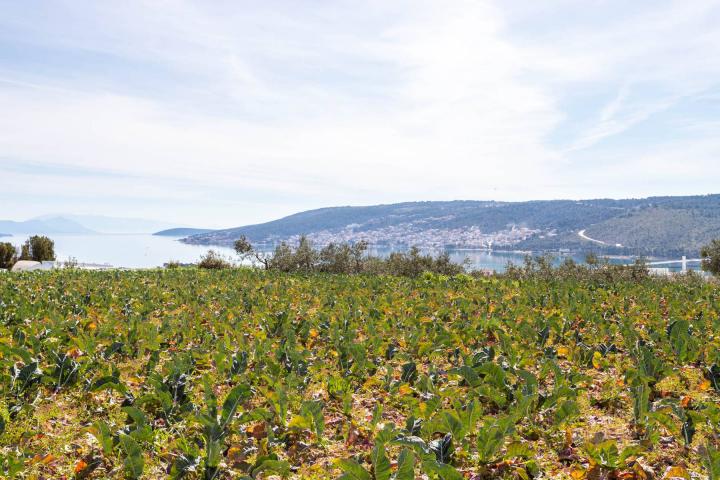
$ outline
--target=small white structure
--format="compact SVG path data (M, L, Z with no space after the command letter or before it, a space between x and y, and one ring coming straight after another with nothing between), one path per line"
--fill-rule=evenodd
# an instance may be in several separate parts
M36 261L26 260L20 260L15 263L11 269L12 272L30 271L35 270L42 264Z
M650 275L659 276L669 276L671 275L671 271L668 267L664 267L662 268L648 268L648 271Z
M50 270L56 267L56 261L46 261L40 262L28 260L18 260L13 266L11 270L13 272L31 271L42 270Z

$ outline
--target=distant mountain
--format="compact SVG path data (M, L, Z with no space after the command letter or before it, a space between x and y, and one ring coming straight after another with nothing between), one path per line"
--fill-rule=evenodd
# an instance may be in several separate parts
M10 234L83 234L94 233L93 230L89 229L75 221L61 217L48 217L43 219L35 219L24 221L19 221L0 220L0 231Z
M180 237L184 237L194 235L209 233L213 231L212 229L186 228L172 228L153 233L153 235L159 236Z
M170 228L177 227L178 225L162 221L140 218L131 218L89 215L63 214L55 214L38 217L33 220L42 220L59 217L77 222L91 230L100 233L151 233Z
M192 235L184 239L187 244L230 245L243 234L255 244L273 244L283 241L296 242L300 235L307 235L315 244L322 245L332 242L365 240L377 246L387 245L433 247L480 248L547 251L552 250L594 251L607 254L664 255L697 254L701 246L720 236L720 195L614 200L610 199L534 201L524 202L466 201L436 202L412 202L377 206L323 208L299 213L270 222Z

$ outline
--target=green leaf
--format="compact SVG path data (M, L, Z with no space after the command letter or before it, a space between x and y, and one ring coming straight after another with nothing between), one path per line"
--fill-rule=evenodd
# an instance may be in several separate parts
M403 449L398 457L397 466L397 470L392 477L392 480L414 480L415 478L414 470L415 462L415 456L411 450L407 449Z
M584 448L589 457L593 459L600 466L610 469L616 469L620 467L621 459L615 440L608 440L596 444L590 443L586 444Z
M426 473L438 475L443 480L463 480L463 475L450 465L438 462L434 457L434 455L423 456L422 467Z
M232 419L239 405L248 399L251 398L252 394L250 387L244 385L238 385L232 389L226 398L223 404L220 424L222 429L224 430Z
M451 370L451 373L455 373L461 376L469 386L474 387L479 386L482 382L482 380L478 374L469 366L465 365L455 369Z
M453 438L452 433L447 433L443 438L432 441L428 445L431 451L435 453L436 460L442 464L446 464L450 463L451 458L453 451Z
M398 436L393 442L393 443L410 447L414 449L419 455L423 455L429 453L430 449L425 441L419 437L415 436Z
M555 414L555 424L560 425L571 420L575 418L580 414L580 410L578 405L576 401L570 400L566 400L556 409Z
M338 461L338 465L341 469L345 473L339 478L347 480L372 480L371 474L366 471L363 467L354 460L350 459L341 459Z
M142 428L148 424L146 415L139 409L131 406L123 407L121 408L133 421L135 428Z
M103 421L96 421L93 426L95 431L93 433L96 438L101 445L103 452L106 456L112 455L113 451L114 443L114 439L110 429L107 424Z
M259 465L252 470L252 477L256 478L259 473L274 473L279 475L283 478L286 478L290 476L290 464L285 461L274 459L267 459L262 461Z
M374 440L376 445L384 445L394 440L397 436L397 432L395 427L390 422L384 425L382 430L377 433Z
M139 479L143 473L144 465L144 461L141 448L133 438L124 434L120 434L120 443L126 455L126 457L123 463L126 476L133 479Z
M487 463L491 462L502 447L506 436L510 434L514 430L514 426L512 417L507 417L502 419L493 421L492 423L486 423L479 431L477 435L477 443L480 462Z
M206 447L206 455L205 462L206 468L215 469L219 466L222 455L223 448L223 444L220 440L216 439L208 439Z
M382 417L383 408L382 404L378 403L374 406L371 422L371 426L374 428L381 419Z
M174 480L178 480L183 478L189 473L196 470L200 463L199 457L188 456L184 455L179 455L173 463L170 473L170 478Z
M318 441L322 441L322 437L324 432L324 428L323 403L320 401L306 401L302 403L300 414L309 419L313 427L318 440Z
M401 377L400 381L404 383L413 384L417 378L417 366L414 362L410 362L403 365L402 368Z
M217 414L217 398L213 390L208 376L204 375L202 380L203 382L203 386L205 403L207 408L208 415L211 417L216 418Z
M711 445L707 445L707 447L699 449L707 472L709 480L720 480L720 452Z
M373 467L374 480L389 480L391 473L391 465L386 455L384 445L376 445L371 452L371 460Z
M506 451L505 458L520 458L525 459L533 457L533 453L529 446L518 441L516 441L511 443L507 446Z

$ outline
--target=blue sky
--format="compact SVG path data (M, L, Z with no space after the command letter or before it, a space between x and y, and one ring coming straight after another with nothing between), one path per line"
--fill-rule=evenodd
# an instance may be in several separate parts
M720 1L464 1L212 1L0 1L0 217L18 220L51 212L144 217L209 227L232 226L263 221L309 208L416 200L592 198L717 193L720 175Z

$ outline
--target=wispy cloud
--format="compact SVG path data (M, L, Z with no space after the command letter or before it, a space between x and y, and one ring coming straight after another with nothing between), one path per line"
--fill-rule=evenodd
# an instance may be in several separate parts
M0 27L0 175L17 217L41 214L47 204L36 200L47 177L27 178L9 163L26 162L41 175L43 168L65 168L67 181L44 188L70 207L89 213L139 215L142 202L183 223L245 224L301 209L336 204L359 204L418 199L479 198L518 199L609 195L607 173L618 161L632 171L645 166L657 148L664 153L661 166L683 159L683 151L706 157L715 151L716 126L685 108L682 116L696 128L670 138L665 129L678 108L700 97L717 95L720 78L720 36L712 20L720 20L718 1L656 2L628 6L618 1L584 4L559 0L528 8L526 2L455 1L333 2L151 2L141 0L121 2L58 2L40 9L27 3L5 2ZM89 187L70 172L112 172ZM658 188L676 177L669 171L654 169ZM104 202L75 202L82 194L104 196ZM578 94L595 99L592 107L573 100ZM651 124L659 129L652 135L635 133ZM706 187L689 181L684 190L697 192ZM633 186L623 186L611 194L631 195ZM588 186L584 179L594 176L606 178ZM175 208L161 206L163 198Z

